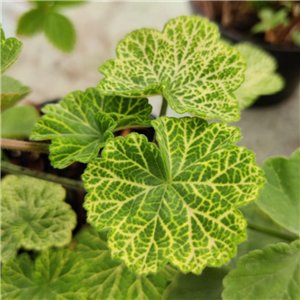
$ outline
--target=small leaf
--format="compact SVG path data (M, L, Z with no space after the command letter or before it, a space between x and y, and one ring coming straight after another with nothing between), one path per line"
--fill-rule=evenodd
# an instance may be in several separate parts
M282 157L276 157L268 159L263 165L263 168L267 182L264 188L260 193L257 202L258 206L274 220L274 221L290 231L300 236L300 227L299 220L300 216L299 212L300 198L299 181L300 183L300 149L297 149L291 156L289 159Z
M217 118L229 121L237 121L239 117L238 103L232 92L238 88L243 81L243 73L245 69L245 63L243 58L234 48L230 47L219 41L219 34L216 26L204 19L192 15L192 17L181 17L168 21L162 33L156 30L144 29L134 31L125 37L117 46L117 59L110 60L100 67L99 71L107 77L100 81L98 88L107 95L120 95L130 97L140 97L161 94L166 98L170 106L178 113L190 112L197 116L208 118Z
M151 111L151 106L147 104L147 99L126 99L119 97L102 96L97 89L91 88L84 92L78 91L70 93L57 104L48 105L41 110L46 114L38 122L31 136L31 140L45 140L52 139L52 143L50 147L50 159L54 167L59 168L64 168L76 161L86 163L92 160L98 156L100 149L104 147L107 141L113 138L112 130L118 130L125 127L142 126L150 126L151 119L149 115Z
M277 11L270 7L264 7L259 11L258 16L261 20L261 22L254 25L251 30L252 33L257 34L255 33L265 32L269 30L274 28L279 25L288 25L290 21L288 16L289 12L286 8L283 8Z
M183 272L201 273L205 266L220 266L236 254L236 244L242 242L246 237L245 229L246 222L236 208L256 199L264 181L262 170L254 162L253 152L232 145L240 139L239 129L228 126L224 123L215 123L208 125L206 121L198 118L184 118L178 119L162 117L152 122L155 129L160 147L159 150L155 144L147 142L145 136L132 133L125 138L117 138L108 142L102 153L102 157L89 164L83 176L85 187L88 192L84 205L88 213L88 221L99 230L110 229L108 243L114 259L121 260L132 270L139 274L156 273L169 261Z
M22 48L22 44L19 40L15 38L11 38L5 39L5 37L3 29L1 27L1 73L2 73L8 69L17 59L20 53Z
M86 229L77 236L78 241L76 249L77 254L84 259L87 266L87 270L82 283L88 291L88 299L93 300L99 299L103 300L108 299L129 300L140 299L145 299L157 300L162 298L162 295L168 283L174 276L177 272L169 266L167 266L157 274L145 277L135 275L128 270L125 265L119 262L112 260L106 242L106 237L107 233L97 231L91 227Z
M174 280L168 287L164 295L163 300L196 300L222 300L221 294L223 290L222 280L226 275L229 272L221 268L206 268L202 273L202 274L198 276L190 273L186 274L178 273Z
M59 250L49 250L42 251L33 262L27 253L23 253L16 258L10 261L6 264L2 266L1 287L2 300L22 300L26 299L35 300L53 299L62 300L87 300L85 288L80 283L85 273L85 265L80 257L73 252L65 249Z
M72 23L67 18L60 14L52 12L47 13L44 21L44 30L47 37L50 42L56 47L64 52L70 52L74 49L76 41L76 33Z
M272 300L276 299L281 300L291 299L295 300L300 298L299 277L300 272L299 265L299 259L300 241L298 240L289 245L285 244L280 244L268 246L262 251L256 250L241 258L236 269L230 272L224 279L224 285L223 300Z
M26 86L23 86L20 81L14 79L14 78L5 75L1 75L1 110L2 110L6 109L14 105L19 101L28 95L31 91L30 87Z
M292 34L292 39L295 45L296 45L300 46L300 29L295 30Z
M42 31L44 26L45 14L42 10L38 9L34 9L27 12L20 17L18 21L17 30L17 35L30 36Z
M18 106L8 109L1 114L1 138L20 139L24 139L29 137L31 132L34 127L35 122L39 119L39 114L35 108L29 105L21 105L23 106Z
M2 200L1 203L1 230L2 234L1 241L1 261L6 262L15 256L19 248L23 248L29 250L40 250L55 246L60 247L69 243L72 235L72 230L76 224L76 216L69 204L64 203L65 191L60 185L29 177L19 177L12 175L8 175L2 180L1 189Z
M275 73L277 66L276 60L269 54L265 51L251 44L247 43L240 43L234 46L245 58L247 64L247 68L245 72L245 80L242 84L234 93L239 103L239 107L241 110L253 104L258 97L262 95L267 95L275 93L281 90L284 86L284 79L277 73Z

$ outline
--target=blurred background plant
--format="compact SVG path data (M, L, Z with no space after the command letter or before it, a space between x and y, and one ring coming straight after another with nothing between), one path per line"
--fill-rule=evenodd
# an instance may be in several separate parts
M17 35L22 36L31 36L38 33L43 32L50 42L57 48L64 52L70 52L74 49L76 41L76 33L72 22L66 17L59 12L67 7L83 4L86 1L29 1L33 7L33 8L19 17L17 28Z

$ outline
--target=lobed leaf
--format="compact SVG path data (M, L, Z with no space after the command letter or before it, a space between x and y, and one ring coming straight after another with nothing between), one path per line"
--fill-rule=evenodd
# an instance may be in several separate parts
M84 92L78 91L70 93L57 104L46 105L42 110L45 114L37 123L31 135L31 140L45 140L52 139L50 150L50 159L53 166L57 168L64 168L76 161L86 163L92 160L98 156L100 149L104 147L108 140L113 138L112 130L119 130L126 127L143 126L149 126L152 119L149 116L151 110L151 106L147 104L147 99L126 99L117 96L113 97L101 95L97 89L89 88Z
M15 105L16 103L28 95L31 91L30 87L26 86L23 86L21 82L11 77L2 74L1 79L1 110L3 110Z
M20 53L22 48L22 44L19 40L15 38L11 38L5 39L5 37L3 29L1 27L1 73L2 73L8 69L17 59Z
M259 250L252 251L247 255L241 258L236 269L230 272L223 281L224 285L223 300L259 300L263 299L267 300L282 299L300 299L299 279L300 270L299 267L299 259L300 241L298 240L289 245L281 243L276 245L267 246L263 251Z
M77 242L76 252L78 256L83 258L87 266L87 270L84 278L81 282L88 292L88 299L93 300L99 299L103 300L108 299L126 300L128 299L133 300L152 299L150 300L162 299L162 295L167 286L168 282L172 279L177 272L172 267L167 266L157 274L145 277L136 275L130 272L125 265L119 262L112 260L106 242L106 237L107 233L102 232L98 232L90 226L77 236Z
M187 17L183 16L169 21L162 32L150 29L140 29L129 34L117 46L117 58L108 61L98 69L106 76L100 83L98 87L100 91L108 95L120 95L128 97L140 97L161 94L166 98L170 106L178 113L190 112L197 116L208 118L217 118L229 121L237 121L239 117L238 103L234 96L233 91L237 89L243 81L243 73L245 69L245 63L243 58L237 50L218 41L219 35L217 27L206 20L195 16Z
M80 283L85 273L85 265L80 257L73 252L67 249L55 250L48 249L40 253L33 262L27 253L23 253L16 258L10 261L6 264L2 266L1 287L1 295L3 300L21 300L25 299L36 300L48 299L63 300L86 300L87 298L85 289Z
M35 123L39 118L39 114L37 110L33 106L29 105L24 105L13 107L2 112L1 117L1 138L18 139L25 139L29 137Z
M76 216L69 204L63 202L65 195L65 191L60 185L29 177L21 176L7 175L2 179L1 190L2 197L1 202L1 261L5 263L11 258L16 256L18 249L23 248L27 250L40 250L48 248L52 246L64 246L70 242L72 235L72 230L76 224Z
M239 129L228 126L224 123L214 123L210 125L204 120L197 118L186 118L178 119L162 117L152 122L157 134L160 150L152 143L148 143L144 136L132 133L125 138L117 138L108 142L102 153L102 157L90 163L83 176L85 187L88 192L84 205L88 213L88 222L99 230L110 229L108 243L114 259L121 260L132 270L140 274L156 273L169 261L183 272L201 273L205 266L220 266L236 254L236 244L242 242L246 237L245 229L246 223L241 214L236 208L256 199L264 181L262 170L254 162L253 153L233 144L240 139Z
M284 86L284 79L277 73L275 73L277 66L276 60L269 54L265 51L251 44L247 43L240 43L234 46L246 59L247 68L245 72L245 80L242 84L234 93L239 103L239 107L241 110L246 108L254 103L257 98L262 95L267 95L275 93L281 90Z
M268 159L263 165L263 168L267 182L264 188L260 193L257 202L258 206L276 222L283 227L299 236L300 234L300 226L299 222L300 216L299 208L300 194L299 186L300 178L300 149L297 149L291 156L289 159L282 157L276 157Z

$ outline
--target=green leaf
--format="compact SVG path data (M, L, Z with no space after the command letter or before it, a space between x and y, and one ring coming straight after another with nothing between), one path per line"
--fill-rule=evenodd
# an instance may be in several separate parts
M25 13L19 18L17 26L17 35L30 36L42 31L44 26L45 14L43 10L39 9L34 9Z
M251 252L240 260L237 268L229 273L225 278L223 283L225 289L223 295L223 300L271 300L278 299L282 300L291 299L295 300L300 298L299 277L300 272L299 265L299 259L300 241L298 240L289 245L285 244L280 244L268 246L262 251L258 250Z
M20 53L22 48L22 44L19 40L15 38L11 38L5 39L5 37L3 29L1 27L1 73L2 73L8 69L17 59Z
M107 233L97 231L91 227L86 229L77 236L78 243L76 249L77 254L84 259L87 266L87 270L82 283L88 291L88 299L93 300L99 299L103 300L108 299L129 300L140 299L149 299L153 300L162 298L162 295L168 283L174 276L177 272L171 267L167 266L157 274L145 277L135 275L128 270L125 265L119 262L112 260L106 242L106 237Z
M64 52L70 52L74 49L76 41L76 33L72 23L67 18L60 14L53 12L51 12L46 14L44 22L44 29L46 36L51 43L56 47Z
M44 250L33 262L27 253L23 253L6 264L2 266L1 287L2 300L30 300L42 300L46 299L57 300L86 300L87 298L85 290L80 283L85 273L85 265L80 257L70 250L63 249L61 250Z
M52 139L50 150L50 159L54 167L59 168L64 168L76 161L86 163L92 160L98 156L100 149L104 147L107 141L113 138L112 130L118 130L126 127L143 126L150 126L151 119L149 115L151 111L151 106L147 104L147 99L125 99L117 96L113 97L101 95L97 89L91 88L84 92L78 91L70 93L57 104L48 105L41 110L46 114L37 123L31 135L31 140L43 140Z
M98 70L106 76L100 83L98 87L102 92L108 95L120 95L130 97L140 97L161 94L166 98L170 106L178 113L190 112L197 116L208 118L217 118L229 121L237 121L239 117L238 103L233 94L243 81L243 73L245 69L245 63L243 58L234 48L230 47L219 41L219 34L216 26L204 19L195 16L187 17L183 16L169 21L166 25L162 33L156 30L144 29L134 31L125 37L117 46L118 59L109 60L103 65Z
M288 25L290 21L288 15L289 15L289 11L285 8L283 8L277 11L274 11L274 9L270 7L264 7L259 11L258 16L261 20L261 22L254 25L251 30L252 33L257 34L255 33L265 32L279 25Z
M210 125L204 120L197 118L184 118L178 119L162 117L152 122L155 129L160 149L154 144L147 142L145 136L132 133L125 138L117 138L108 142L102 153L102 157L89 164L83 176L85 187L88 192L84 205L88 213L88 221L99 230L110 228L108 243L114 259L121 260L132 270L140 274L156 273L169 261L183 272L201 273L205 266L219 266L228 261L236 253L236 244L242 242L246 237L245 230L246 222L236 208L256 199L264 181L262 170L254 162L254 153L233 145L240 139L239 129L228 126L224 123L214 123Z
M72 6L82 4L87 2L87 0L54 0L54 6L60 7L67 6Z
M292 39L295 45L296 45L300 46L300 29L298 29L294 31L292 35Z
M7 109L8 108L14 105L19 101L28 95L31 91L30 87L26 86L23 86L21 82L11 77L5 75L1 75L1 110Z
M39 119L39 114L37 110L33 107L29 105L23 105L21 106L13 107L4 111L1 115L1 138L20 139L25 139L29 137L31 132L34 127L35 122Z
M185 300L183 299L192 300L222 300L221 295L223 288L222 281L228 272L221 268L206 268L200 276L195 275L190 273L186 274L178 273L174 280L168 287L164 295L163 299L166 300Z
M240 43L234 46L245 58L247 64L247 68L245 72L245 80L242 84L234 93L239 103L239 107L241 110L253 104L258 97L262 95L267 95L275 93L281 90L284 86L284 79L277 73L275 73L277 66L276 60L269 54L265 51L251 44L247 43Z
M297 149L291 156L289 159L282 157L277 157L271 158L264 162L263 168L267 182L264 188L260 193L257 202L258 206L276 222L285 228L299 236L300 234L300 226L299 221L300 217L299 213L300 195L299 185L300 179L300 149Z
M1 261L6 262L15 256L19 248L23 248L29 250L40 250L55 246L60 247L69 243L72 235L72 230L76 224L76 216L69 204L64 203L65 191L60 185L29 177L19 177L12 175L8 175L2 179L1 190L2 197L1 202Z

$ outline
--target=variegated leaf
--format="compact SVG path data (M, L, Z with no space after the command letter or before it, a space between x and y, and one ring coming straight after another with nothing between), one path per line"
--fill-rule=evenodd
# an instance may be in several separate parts
M147 103L147 99L129 99L116 96L102 96L96 88L89 88L84 92L78 91L70 93L57 104L52 104L45 106L42 110L45 114L37 123L31 135L31 140L52 140L50 148L50 159L54 167L59 168L64 168L76 161L86 163L97 157L101 148L105 146L106 142L114 137L112 131L130 127L143 126L150 126L151 118L149 115L151 111L151 106Z
M240 139L239 129L228 126L224 123L214 123L210 125L201 118L187 118L177 119L164 117L152 122L157 134L160 150L155 144L147 142L144 136L133 133L124 138L117 138L107 143L102 153L102 157L89 164L83 176L85 187L88 192L84 205L88 213L88 221L99 230L110 229L108 244L112 251L112 257L123 261L132 270L140 274L156 273L169 261L183 272L201 273L205 266L220 266L236 254L236 244L242 242L246 237L245 229L246 222L241 214L236 208L256 199L264 181L262 170L254 162L254 154L244 148L232 145Z
M162 32L150 29L142 29L134 31L126 36L117 46L117 58L108 61L98 69L106 76L99 84L100 91L108 95L120 95L130 97L140 97L161 94L166 98L170 106L178 113L190 112L198 116L208 118L217 118L229 121L235 121L239 119L239 113L238 104L233 93L243 82L243 73L245 69L245 61L238 51L219 41L219 34L216 26L205 19L194 16L189 17L183 16L169 21Z

